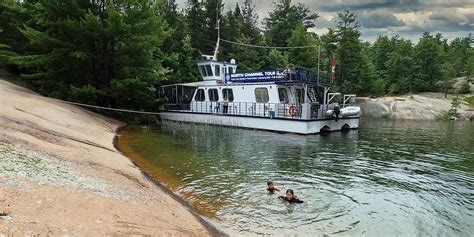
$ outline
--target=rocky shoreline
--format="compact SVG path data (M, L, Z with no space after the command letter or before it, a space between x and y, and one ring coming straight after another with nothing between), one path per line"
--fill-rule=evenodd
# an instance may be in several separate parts
M364 117L386 118L393 119L420 120L439 120L446 119L446 114L451 108L452 94L445 98L443 93L438 93L430 92L411 95L395 96L390 96L378 98L358 97L355 103L361 107L362 115ZM462 99L466 97L474 96L473 93L460 97L462 102L458 110L459 120L474 121L474 108Z
M180 199L154 183L148 178L126 157L115 148L113 142L117 131L123 124L117 121L91 112L84 109L41 96L33 92L0 79L0 235L79 235L84 236L113 235L204 236L221 235L217 230L202 219Z

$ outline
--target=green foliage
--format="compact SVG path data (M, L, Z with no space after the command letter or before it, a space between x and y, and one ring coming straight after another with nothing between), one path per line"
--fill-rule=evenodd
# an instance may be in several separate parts
M154 90L149 89L168 72L162 67L161 62L163 55L160 47L170 34L168 26L161 15L160 5L146 0L121 0L91 3L87 1L77 1L73 0L61 1L43 0L35 4L31 11L35 12L36 23L20 27L20 31L34 49L18 56L11 57L11 61L16 64L21 71L21 76L39 87L40 91L49 95L66 98L83 96L81 101L95 104L108 105L113 105L124 102L122 98L125 91L118 85L125 85L140 89L140 96L129 97L123 106L131 108L150 107L154 105Z
M265 34L267 35L268 43L273 45L280 46L287 46L288 40L292 34L292 30L296 28L302 21L305 29L315 26L315 20L319 17L317 13L312 13L309 8L300 3L296 5L292 4L291 0L277 0L274 10L269 13L269 17L264 19L264 22L266 30Z
M286 68L289 64L287 55L284 54L277 50L273 49L269 51L268 55L265 60L265 64L264 68L270 69L273 68Z
M415 47L415 61L419 67L418 73L415 75L416 79L413 87L414 91L432 91L435 87L438 80L443 80L441 72L441 66L443 62L443 58L444 54L443 47L440 42L438 36L434 37L428 33L424 33L422 37L418 43Z
M474 48L470 48L468 51L468 55L469 55L468 59L466 63L466 76L469 78L474 78Z
M385 95L386 91L386 85L385 80L378 78L380 79L376 79L378 80L373 81L372 86L372 90L371 94L375 96L381 96Z
M449 116L452 117L458 117L458 115L457 111L460 107L461 101L459 97L457 95L453 97L451 103L451 108L448 112Z
M450 117L450 112L445 110L441 111L436 117L436 120L449 120L451 116Z
M264 67L264 62L265 50L260 49L256 48L239 45L233 45L233 52L229 54L231 58L236 58L239 65L240 70L246 71L259 70ZM237 42L247 44L252 44L253 39L248 36L241 35L241 37Z
M96 101L100 93L96 88L90 85L86 85L81 87L76 87L72 85L71 84L70 89L68 96L69 100L76 102L83 103L92 103Z
M461 94L466 94L471 92L470 89L470 84L468 80L464 80L462 83L460 88L459 89L458 93Z
M15 52L12 51L10 46L4 44L0 44L0 69L2 68L6 68L10 63L10 59L11 57L16 55Z
M474 107L474 96L469 96L471 97L465 97L464 100L472 107Z
M410 41L397 36L380 36L372 45L360 39L359 23L355 14L347 10L338 14L337 27L322 36L307 31L315 24L319 14L311 12L307 6L287 0L278 0L267 18L263 20L264 29L258 28L258 17L251 0L245 0L239 5L224 7L223 0L188 0L184 11L179 10L176 0L161 1L137 0L109 0L93 1L71 0L56 1L52 0L2 0L0 4L0 70L5 70L18 76L44 94L81 102L116 107L155 110L157 102L156 89L158 85L196 81L200 78L195 62L205 54L213 54L217 36L216 23L219 14L221 38L245 44L267 46L297 46L320 45L320 75L325 79L330 76L332 59L337 58L335 87L345 93L356 93L360 95L381 96L388 94L399 94L423 91L447 91L453 78L460 76L474 78L474 50L471 46L469 37L459 38L449 42L440 35L425 33L415 45ZM259 70L291 67L318 68L318 48L307 48L280 50L230 44L221 41L218 56L219 60L236 59L240 70ZM465 83L461 92L467 92Z
M312 48L303 48L289 49L288 54L289 62L294 65L298 67L302 67L315 70L317 67L317 55L318 57L317 47ZM316 40L311 34L307 32L303 22L300 22L292 32L291 36L287 42L290 47L302 46L303 45L309 46L313 45L316 46Z
M375 72L375 68L368 55L368 46L363 44L360 40L360 31L358 30L359 24L357 20L357 17L352 11L346 10L338 14L339 20L338 18L336 33L336 39L338 43L337 54L338 64L336 68L336 80L342 91L346 93L350 92L359 94L360 95L369 95L372 90L371 85L376 76Z

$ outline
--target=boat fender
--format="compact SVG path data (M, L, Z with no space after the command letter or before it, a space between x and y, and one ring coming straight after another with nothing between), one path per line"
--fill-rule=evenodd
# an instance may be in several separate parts
M339 107L337 104L334 108L335 120L337 123L339 116L340 112L341 112Z

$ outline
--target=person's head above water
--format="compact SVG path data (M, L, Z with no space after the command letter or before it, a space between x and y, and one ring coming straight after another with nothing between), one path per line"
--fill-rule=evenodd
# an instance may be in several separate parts
M268 189L272 190L275 189L275 185L273 181L272 180L268 180L267 183Z
M281 191L275 184L272 180L268 180L267 183L267 190L270 191Z
M286 197L289 201L290 200L294 197L294 191L292 189L288 189L286 192Z

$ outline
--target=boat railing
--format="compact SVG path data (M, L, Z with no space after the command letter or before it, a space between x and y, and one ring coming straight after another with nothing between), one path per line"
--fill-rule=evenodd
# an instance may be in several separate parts
M332 118L326 112L334 107L333 105L308 104L290 103L266 103L244 102L228 102L226 107L224 102L194 101L193 102L181 104L165 104L163 108L167 111L172 111L187 112L209 114L234 115L256 117L283 118L292 119L323 119Z

